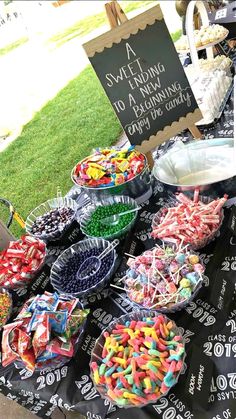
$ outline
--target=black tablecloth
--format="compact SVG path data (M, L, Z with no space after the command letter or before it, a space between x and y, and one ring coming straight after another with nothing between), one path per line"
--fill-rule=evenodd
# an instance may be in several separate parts
M111 289L105 289L100 293L90 297L87 303L91 309L81 345L75 357L65 366L55 370L32 374L21 368L11 365L5 368L0 367L0 391L9 398L14 400L40 417L50 418L53 411L58 407L64 410L76 410L89 419L148 419L152 418L165 419L211 419L236 418L236 311L235 298L236 276L236 237L229 227L232 211L236 209L235 205L225 209L224 221L218 237L199 253L206 265L206 275L204 285L195 299L185 310L169 315L181 329L186 341L187 356L185 360L185 367L176 386L156 403L143 408L120 409L101 399L94 387L89 375L89 366L90 356L96 339L111 321L121 315L132 311L132 306L123 293L115 292ZM125 273L126 265L125 252L135 255L155 245L149 234L153 214L168 201L171 193L158 182L153 180L153 197L142 205L137 222L134 229L119 247L120 265L113 279L114 284ZM29 289L14 293L14 303L15 311L29 295L43 292L45 289L50 290L49 276L51 264L64 249L81 238L81 233L76 223L67 234L67 238L60 242L50 244L47 263ZM223 137L233 137L233 101L231 96L220 121L212 129L204 130L206 138ZM187 141L192 137L187 132L161 146L156 152L156 158L165 152L172 143L180 139ZM84 206L83 197L74 190L70 193ZM232 182L232 193L236 194L236 183Z

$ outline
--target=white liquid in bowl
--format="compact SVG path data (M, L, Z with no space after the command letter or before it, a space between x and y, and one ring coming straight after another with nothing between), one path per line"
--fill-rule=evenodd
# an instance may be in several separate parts
M179 178L177 184L184 185L198 185L209 184L226 179L234 175L232 172L232 168L209 168L211 169L204 170L194 173L189 173L189 174Z

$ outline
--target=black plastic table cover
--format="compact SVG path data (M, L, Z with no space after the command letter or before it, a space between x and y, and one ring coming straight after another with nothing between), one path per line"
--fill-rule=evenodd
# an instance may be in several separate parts
M236 278L236 237L232 215L236 214L233 198L229 202L230 207L225 209L224 221L218 237L200 252L202 258L206 266L206 276L203 286L193 302L184 310L168 316L174 319L185 337L187 354L184 370L175 386L169 391L168 395L142 409L137 408L121 409L111 405L108 401L101 399L92 382L89 369L90 356L96 340L111 321L126 313L130 313L133 309L123 292L119 293L110 288L105 289L100 293L90 297L87 303L91 309L80 348L74 358L66 365L55 370L32 374L21 368L11 365L5 368L0 367L0 391L9 398L16 401L40 417L49 418L57 407L65 411L76 410L89 419L212 419L236 418L236 309L235 300ZM163 185L153 180L153 195L150 200L145 202L139 212L139 218L134 229L118 249L120 264L112 281L116 283L126 270L126 261L125 252L135 255L140 254L143 250L153 247L154 243L149 234L153 214L169 201L170 193ZM13 295L15 313L29 295L41 293L46 289L51 290L49 279L50 265L64 249L81 238L79 226L75 223L62 241L49 244L49 251L47 263L29 288L17 291ZM232 95L221 119L213 128L204 130L205 138L224 137L233 137L233 100ZM179 139L187 141L192 137L186 132L158 148L156 157L165 152L171 144ZM72 195L84 206L84 197L72 191ZM231 181L232 193L236 197L236 182Z

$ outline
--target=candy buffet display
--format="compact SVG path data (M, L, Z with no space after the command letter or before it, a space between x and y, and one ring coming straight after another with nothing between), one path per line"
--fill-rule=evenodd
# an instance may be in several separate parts
M27 301L14 321L4 326L2 340L2 365L5 367L13 362L21 363L29 371L39 370L47 368L57 368L68 362L75 352L75 346L82 331L85 320L90 310L82 309L78 299L66 299L62 298L56 293L53 294L46 292L42 295L39 295Z
M222 26L217 24L214 24L210 26L203 26L198 30L194 30L194 34L195 46L198 48L203 47L208 44L215 43L223 39L227 36L228 32L226 28ZM189 49L189 44L187 35L182 35L181 38L176 41L175 44L177 51L185 51Z
M227 194L222 198L213 200L206 198L199 199L199 191L196 189L193 200L182 193L176 195L177 201L170 207L161 209L154 217L152 223L152 237L160 239L165 242L169 242L178 245L179 243L190 244L193 249L198 249L203 247L209 243L215 236L223 220L223 212L222 208L227 199Z
M30 234L43 240L54 240L60 238L64 231L69 227L76 216L77 206L76 201L66 197L62 197L49 200L43 203L34 209L27 218L26 223L26 231Z
M133 302L143 307L150 309L162 310L166 312L175 311L182 308L194 297L201 286L204 267L201 263L198 255L191 250L188 250L188 246L157 246L150 250L147 250L139 256L129 259L127 263L129 267L123 280L128 297Z
M115 238L124 236L133 226L137 217L138 210L139 208L135 200L127 196L115 196L104 199L97 205L92 205L86 208L86 210L80 219L80 224L82 233L89 237L97 237L110 240ZM120 215L123 212L127 214Z
M28 235L23 235L20 240L10 242L8 248L0 252L0 286L3 287L12 289L27 285L32 279L35 274L43 264L46 256L46 246L44 242Z
M112 186L119 185L131 180L136 176L141 173L145 166L146 162L143 154L135 150L133 146L126 149L117 149L113 148L101 149L96 149L93 155L89 156L77 164L73 172L73 177L77 184L91 188L104 188Z
M11 314L12 308L12 298L8 291L2 288L1 290L0 288L0 329L5 325L9 318Z
M52 266L51 273L51 283L55 290L59 292L75 296L81 299L82 298L91 294L95 293L104 288L110 279L114 271L116 257L116 253L113 246L108 241L101 239L89 239L80 242L72 246L63 252ZM99 266L96 267L93 261L90 263L89 258L97 258L100 262ZM85 268L86 272L81 271L82 264ZM107 252L102 258L101 255L105 251Z
M102 334L97 341L91 356L91 374L96 388L103 398L108 398L111 402L116 404L120 407L143 407L149 403L153 403L168 392L178 381L178 377L182 369L185 355L185 351L184 342L181 334L173 321L162 315L145 311L141 311L125 315L114 321Z

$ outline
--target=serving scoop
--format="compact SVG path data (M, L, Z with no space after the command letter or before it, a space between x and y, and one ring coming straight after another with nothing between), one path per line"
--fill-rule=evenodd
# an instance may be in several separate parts
M106 225L117 225L119 223L120 219L121 216L138 211L142 207L138 207L130 210L124 211L120 213L116 214L103 218L100 220L99 220L101 224Z
M84 261L79 268L77 272L76 277L78 280L83 280L88 277L92 275L95 275L99 270L101 266L102 260L105 257L119 244L119 241L120 240L116 239L110 243L109 244L103 251L99 256L92 256L84 260Z

